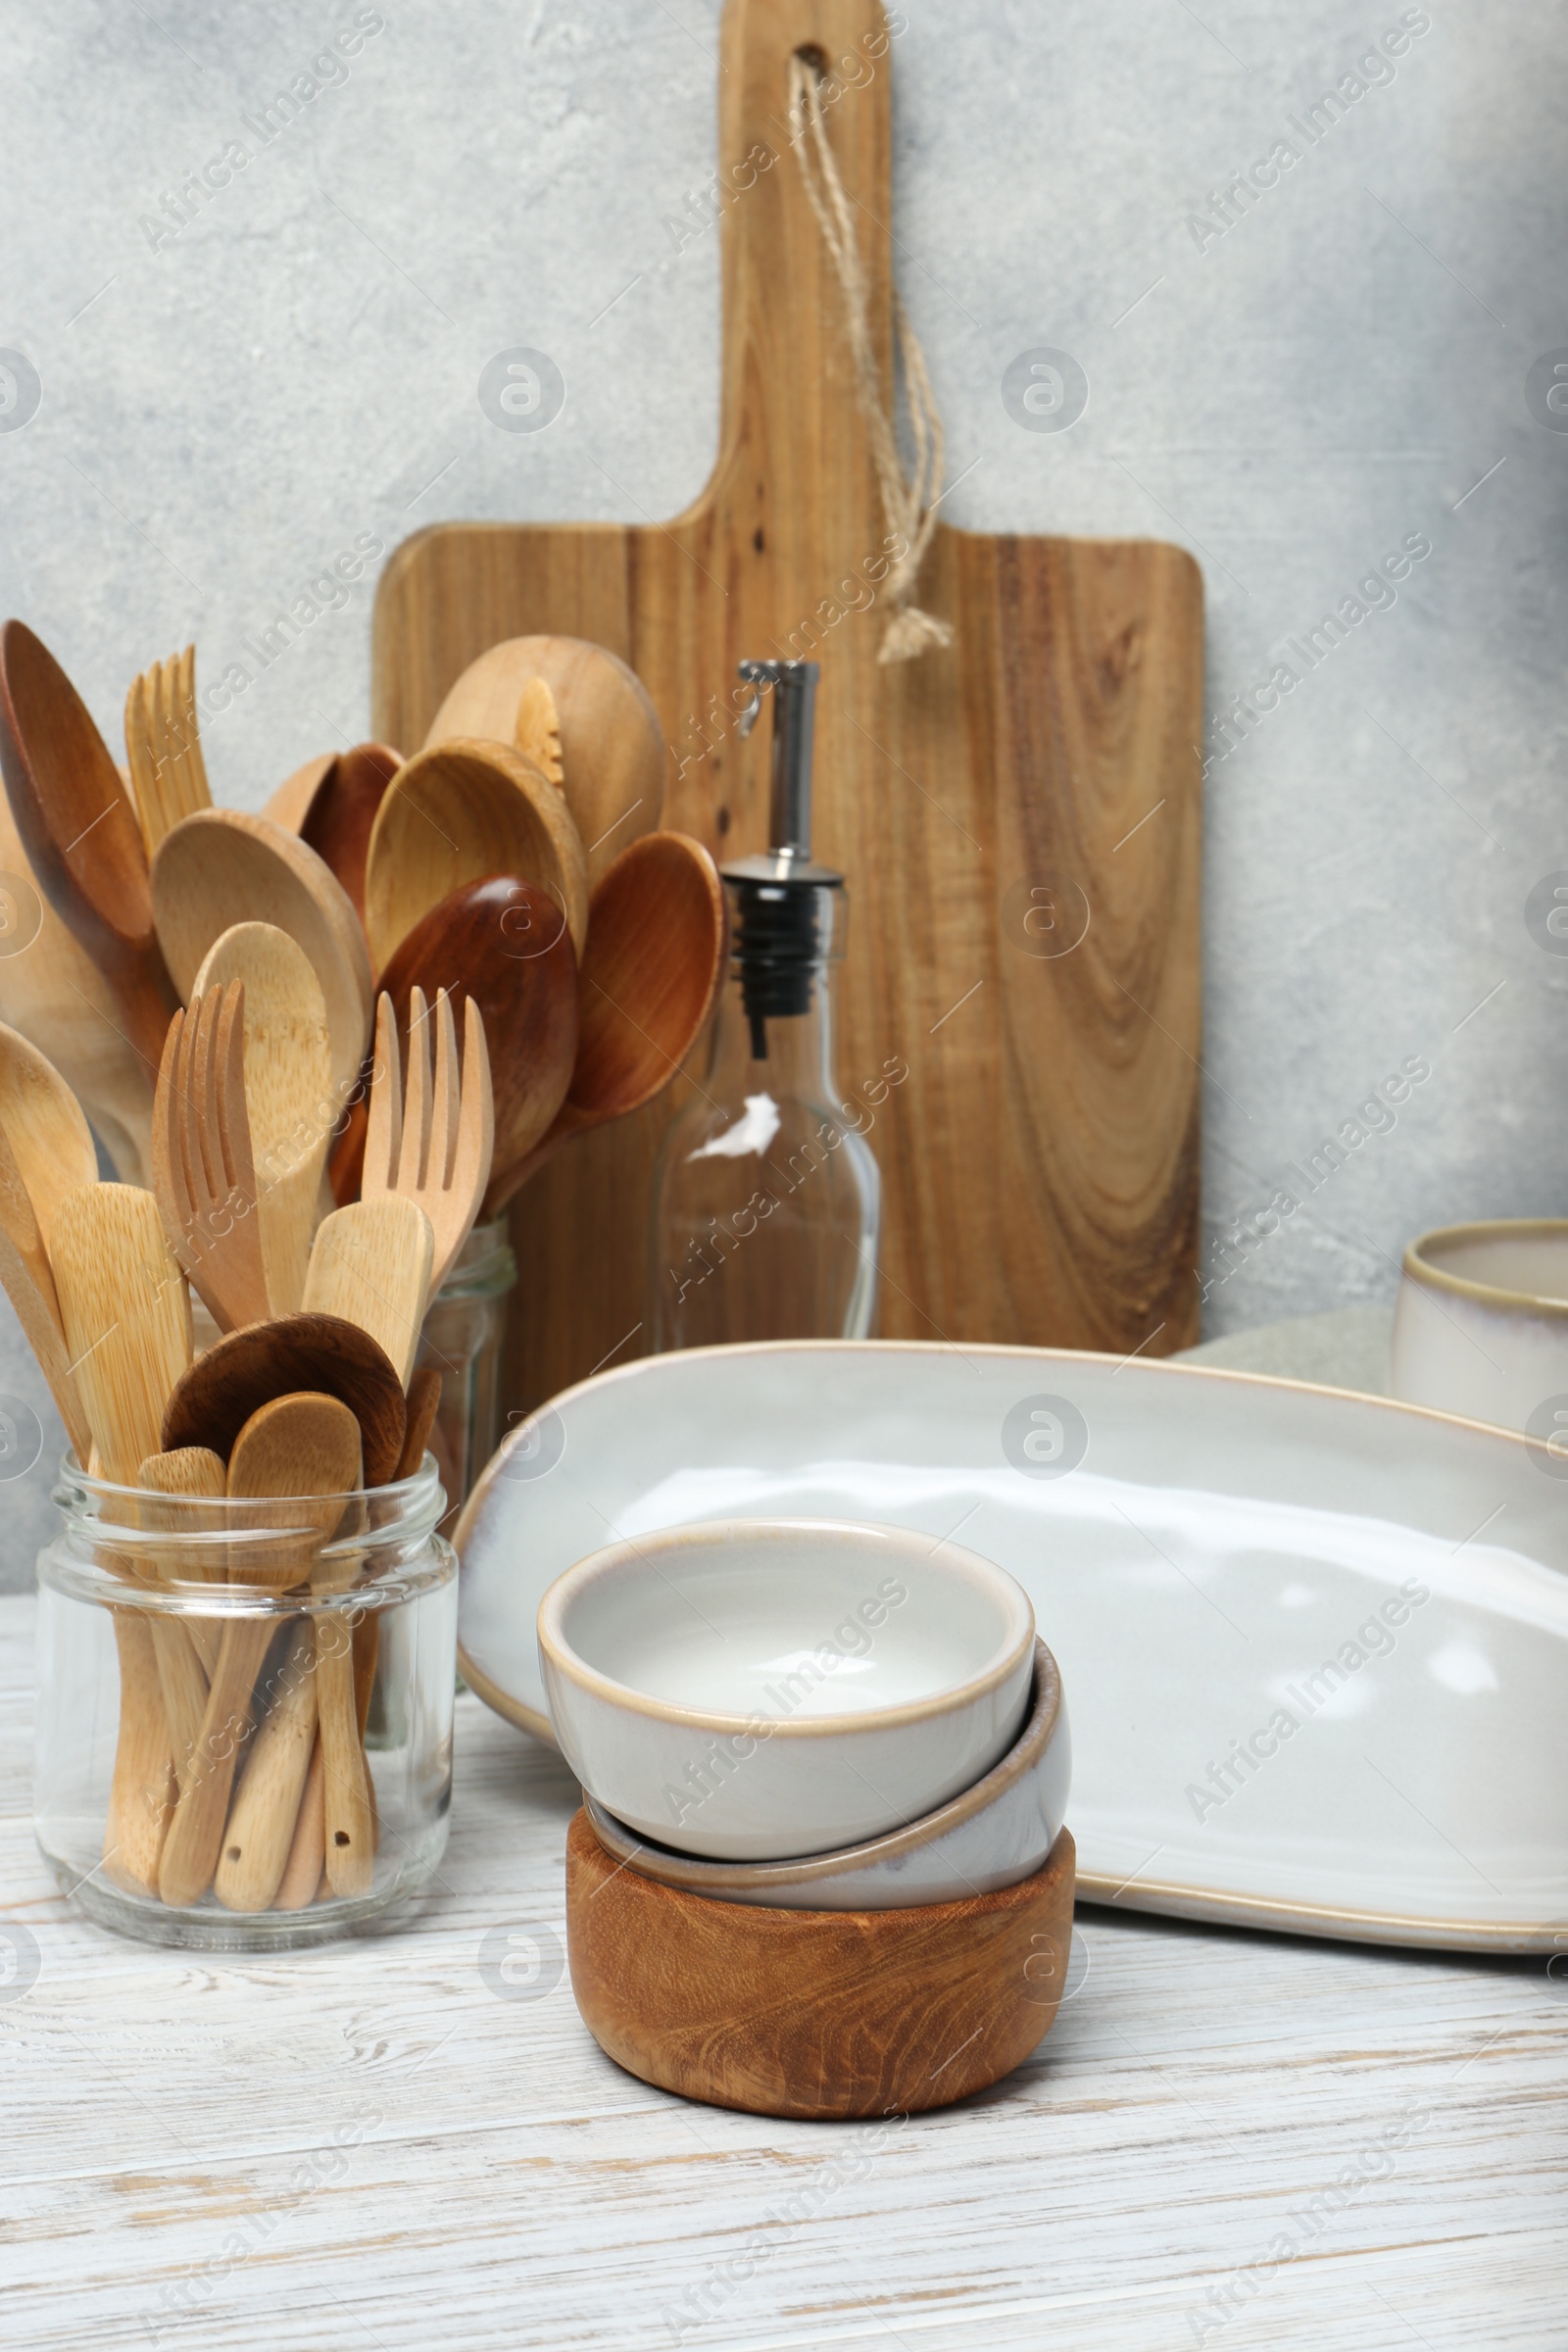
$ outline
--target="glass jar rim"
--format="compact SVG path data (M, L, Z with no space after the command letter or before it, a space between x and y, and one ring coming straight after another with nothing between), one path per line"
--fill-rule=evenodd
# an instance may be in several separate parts
M172 1495L91 1478L68 1451L53 1495L62 1520L54 1539L38 1556L39 1582L85 1598L141 1611L254 1616L389 1606L455 1574L455 1554L437 1532L447 1501L434 1456L427 1451L419 1470L401 1482L340 1495L245 1497Z

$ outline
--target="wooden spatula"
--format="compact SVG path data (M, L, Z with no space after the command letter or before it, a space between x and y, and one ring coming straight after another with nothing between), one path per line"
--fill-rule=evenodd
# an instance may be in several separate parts
M359 1326L383 1348L405 1390L412 1371L430 1287L433 1240L430 1220L416 1201L394 1194L339 1209L322 1221L313 1244L302 1311L337 1317Z
M142 1459L159 1450L162 1412L192 1352L190 1309L182 1274L169 1250L153 1195L133 1186L93 1184L68 1192L55 1214L52 1261L66 1338L75 1368L75 1382L105 1478L123 1486L134 1486ZM105 1839L105 1857L113 1875L150 1891L157 1885L176 1752L189 1750L197 1659L183 1629L169 1616L115 1611L122 1682L119 1740Z
M221 1545L222 1511L201 1514L191 1506L196 1498L221 1499L226 1492L226 1470L221 1458L205 1447L188 1446L150 1455L138 1466L137 1485L144 1493L181 1498L161 1512L158 1504L143 1499L140 1509L142 1527L168 1532L177 1529L187 1535L209 1526L214 1536L213 1546L196 1553L187 1546L181 1550L181 1575L190 1579L194 1560L209 1583L221 1583L227 1576ZM209 1683L216 1668L220 1631L212 1618L193 1615L182 1620Z
M332 1535L360 1476L360 1424L348 1407L330 1396L302 1394L275 1398L251 1416L235 1441L228 1468L228 1498L292 1498L275 1513L276 1523L294 1540L261 1545L245 1566L244 1581L275 1592L307 1581L319 1545ZM234 1619L225 1626L197 1746L194 1773L181 1793L164 1844L158 1887L165 1903L182 1907L198 1901L212 1884L219 1858L238 1748L237 1728L248 1710L252 1687L276 1626L271 1617ZM268 1525L275 1514L258 1514L258 1525Z

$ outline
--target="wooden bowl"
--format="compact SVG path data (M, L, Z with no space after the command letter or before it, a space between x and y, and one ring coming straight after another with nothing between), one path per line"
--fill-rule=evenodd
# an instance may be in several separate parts
M584 2022L608 2055L641 2080L701 2102L800 2121L919 2112L953 2103L995 2082L1028 2057L1052 2026L1065 1979L1073 1911L1076 1849L1064 1829L1040 1872L1014 1887L961 1901L876 1912L785 1911L725 1903L658 1884L609 1856L580 1809L569 1827L566 1854L567 1944L573 1992Z

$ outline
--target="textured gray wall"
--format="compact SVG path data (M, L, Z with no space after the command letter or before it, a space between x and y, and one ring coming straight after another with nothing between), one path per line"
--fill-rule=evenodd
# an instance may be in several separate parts
M1200 559L1208 591L1210 711L1291 664L1301 676L1207 774L1205 1251L1259 1210L1407 1057L1432 1071L1332 1177L1253 1243L1207 1261L1209 1331L1389 1296L1402 1240L1428 1223L1474 1214L1568 1211L1563 959L1526 899L1568 859L1562 789L1566 432L1526 373L1568 341L1563 275L1568 23L1517 0L1349 8L1315 0L910 0L894 51L901 276L948 422L953 520L977 527L1176 537ZM717 234L674 242L664 225L713 168L717 9L711 0L520 0L514 5L106 5L2 0L8 197L0 341L37 370L39 406L0 378L0 610L23 614L61 655L113 741L133 671L194 635L207 682L362 533L386 547L440 516L617 517L669 514L701 487L716 439ZM303 757L366 730L371 569L205 728L219 797L252 807ZM564 411L541 433L497 430L476 398L484 364L515 345L547 351L565 377ZM1000 394L1008 363L1041 345L1069 351L1088 374L1088 409L1067 431L1023 430ZM13 1486L0 1581L25 1576L59 1435L40 1382L7 1322L0 1382L44 1420L44 1462ZM1289 648L1408 539L1431 552L1314 666ZM381 27L268 144L247 122L346 29ZM233 139L251 155L174 235L162 199ZM1255 164L1254 200L1219 234L1209 193ZM1289 120L1348 75L1342 118L1309 138ZM1386 33L1424 24L1396 60L1356 73Z

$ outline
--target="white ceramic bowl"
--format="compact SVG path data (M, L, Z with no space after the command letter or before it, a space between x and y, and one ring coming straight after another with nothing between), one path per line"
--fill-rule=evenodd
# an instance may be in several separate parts
M586 1788L632 1830L689 1853L734 1861L800 1857L855 1844L923 1816L984 1776L1014 1741L1028 1705L1035 1626L1029 1598L1008 1574L960 1547L903 1530L836 1521L754 1520L677 1527L598 1552L567 1571L546 1592L537 1614L540 1661L550 1714L563 1750Z
M1404 1255L1391 1352L1390 1392L1404 1401L1525 1432L1544 1439L1561 1460L1568 1413L1568 1220L1521 1219L1456 1225L1428 1232L1409 1245Z
M1057 1665L1044 1642L1037 1640L1031 1708L1016 1741L999 1763L964 1792L919 1820L862 1844L802 1861L723 1862L699 1859L638 1838L589 1794L585 1800L597 1837L615 1859L662 1883L715 1899L777 1908L824 1910L879 1910L933 1904L1001 1890L1030 1877L1042 1867L1063 1826L1071 1777L1070 1735Z

